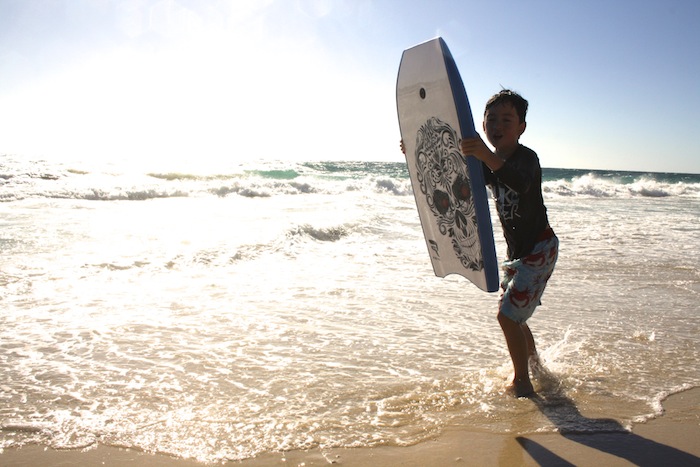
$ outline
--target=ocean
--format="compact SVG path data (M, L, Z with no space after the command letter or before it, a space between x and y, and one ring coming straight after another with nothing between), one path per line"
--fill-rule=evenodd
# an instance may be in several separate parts
M244 459L266 452L298 449L416 444L453 427L496 433L577 433L623 431L662 414L662 401L671 394L700 386L700 243L700 175L586 170L544 169L543 189L551 223L560 240L560 259L539 307L530 322L546 370L534 380L539 399L515 399L503 392L513 370L496 317L498 293L486 294L461 277L436 278L431 268L404 162L255 162L195 170L174 170L168 163L142 170L136 165L34 161L0 155L0 449L38 443L56 448L92 448L100 443L210 462ZM491 205L498 258L505 256L505 245Z

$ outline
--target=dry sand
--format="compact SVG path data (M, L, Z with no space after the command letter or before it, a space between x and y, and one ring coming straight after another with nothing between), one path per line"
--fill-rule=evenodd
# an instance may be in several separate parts
M247 467L274 466L310 466L335 465L364 467L377 466L551 466L700 466L700 387L671 396L664 404L665 415L647 423L635 425L631 434L618 433L585 435L540 434L517 436L458 430L448 430L436 439L408 447L386 447L297 451L282 453L270 453L244 461L233 461L226 464ZM0 456L0 465L7 467L30 466L142 466L203 467L202 463L139 452L134 450L101 446L85 451L58 451L40 446L27 446L22 448L5 450Z

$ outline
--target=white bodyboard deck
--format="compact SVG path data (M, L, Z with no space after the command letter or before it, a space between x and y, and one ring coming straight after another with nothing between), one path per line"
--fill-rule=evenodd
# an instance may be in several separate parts
M472 115L464 86L451 53L440 37L403 51L397 81L397 107L402 139L404 143L406 158L418 211L434 272L439 277L455 274L462 275L482 290L490 292L497 291L499 286L498 266L482 166L481 162L472 156L464 157L459 150L459 139L476 136Z

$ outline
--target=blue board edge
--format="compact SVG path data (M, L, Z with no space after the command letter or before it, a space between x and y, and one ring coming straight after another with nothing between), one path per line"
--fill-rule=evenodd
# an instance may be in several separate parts
M486 206L485 214L477 212L477 224L484 263L487 292L496 292L499 288L499 274L489 208L484 175L481 161L472 156L467 156L466 161L472 185L472 195L477 203L481 203ZM461 138L471 138L477 136L473 120L472 113L464 85L454 59L445 42L442 38L438 38L442 50L449 81L457 111L461 134ZM493 262L487 261L486 258L494 258Z

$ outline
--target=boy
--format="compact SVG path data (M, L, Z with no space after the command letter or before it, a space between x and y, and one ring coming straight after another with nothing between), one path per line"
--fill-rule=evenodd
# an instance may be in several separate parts
M525 129L528 103L523 97L509 90L502 90L486 103L483 128L495 152L490 150L479 136L461 141L461 150L464 155L472 155L483 162L486 183L491 187L508 248L507 260L504 265L503 293L499 302L498 320L504 334L514 368L514 379L510 387L517 397L527 397L535 394L530 380L528 364L530 358L537 364L537 354L533 336L526 322L540 303L540 299L558 257L558 240L549 224L541 190L541 170L536 153L518 142Z

